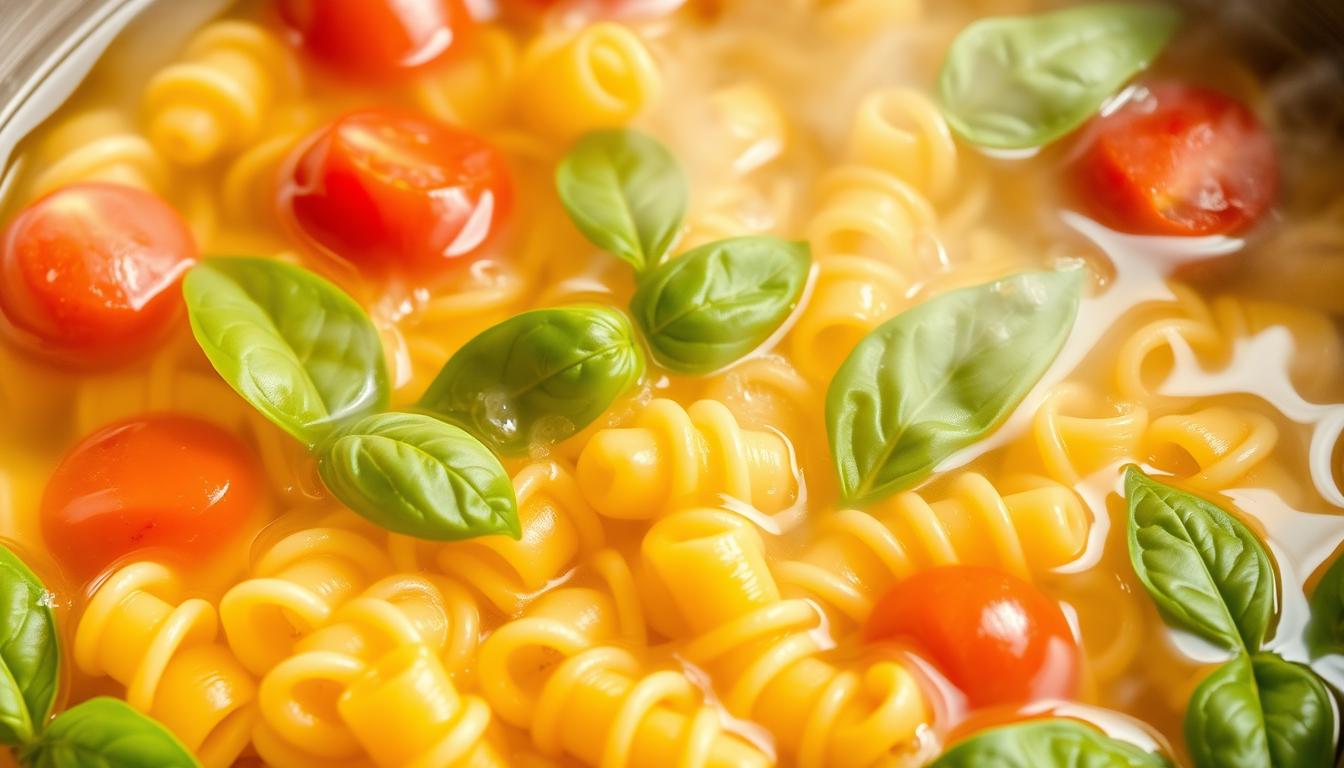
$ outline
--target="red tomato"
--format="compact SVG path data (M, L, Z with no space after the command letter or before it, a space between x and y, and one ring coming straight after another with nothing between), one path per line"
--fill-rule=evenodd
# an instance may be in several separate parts
M477 250L498 227L512 206L512 184L505 160L493 146L473 134L416 115L377 110L352 113L333 121L305 144L280 195L281 207L309 240L322 249L377 273L386 270L433 271Z
M180 303L177 287L182 276L198 255L193 238L180 216L158 197L136 188L93 182L62 188L33 202L15 216L0 239L0 307L11 335L26 346L73 361L96 362L119 359L143 346L169 323Z
M346 75L378 78L417 68L435 61L460 44L474 23L462 0L280 0L280 11L285 22L296 31L305 49L319 62Z
M82 578L93 576L124 555L144 549L159 548L194 557L208 556L219 549L245 523L258 501L260 481L252 455L238 439L213 424L181 415L153 415L112 424L86 437L67 454L48 482L41 504L42 533L51 552L70 574Z
M1278 159L1271 138L1253 114L1242 104L1216 91L1178 83L1158 83L1111 114L1095 119L1085 139L1085 150L1076 168L1083 194L1100 220L1116 229L1139 234L1166 235L1205 235L1236 232L1260 218L1274 203L1278 184Z
M865 628L865 640L906 639L935 663L948 680L964 692L971 707L1025 702L1045 698L1068 698L1075 694L1079 670L1079 653L1061 608L1028 582L991 568L959 565L938 567L923 572L895 586L878 603Z

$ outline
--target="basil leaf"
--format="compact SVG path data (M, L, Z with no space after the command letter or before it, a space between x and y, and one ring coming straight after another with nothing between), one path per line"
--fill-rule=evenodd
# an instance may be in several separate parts
M675 241L687 208L687 183L680 165L661 143L648 135L629 129L592 132L581 138L561 161L556 172L556 185L561 201L575 225L593 243L630 263L639 271L659 261Z
M1334 654L1344 654L1344 557L1339 557L1329 567L1315 588L1310 598L1310 619L1306 628L1305 640L1313 658Z
M462 429L424 414L384 413L362 418L351 425L327 446L319 460L319 473L332 493L354 511L390 531L433 540L455 540L490 534L507 533L516 538L520 535L516 501L509 476L494 455L485 446Z
M991 18L975 22L959 34L950 47L937 84L947 123L966 140L982 146L1013 149L1041 146L1067 134L1088 119L1135 74L1150 65L1179 25L1180 14L1169 6L1147 3L1100 3L1030 16Z
M602 305L535 310L515 316L480 333L452 356L429 387L419 404L425 409L461 423L493 449L505 453L524 453L534 440L557 441L573 435L596 419L643 375L644 361L629 321L622 312Z
M1256 535L1235 517L1205 499L1158 482L1132 466L1127 470L1125 484L1129 515L1128 534L1130 557L1135 571L1168 623L1228 649L1254 651L1261 649L1277 600L1276 579L1270 559Z
M50 605L50 593L32 571L7 548L0 546L0 742L11 746L26 743L46 724L57 692L60 655L56 625Z
M1251 657L1244 654L1214 671L1194 690L1187 708L1184 731L1196 768L1304 768L1329 765L1335 749L1335 712L1331 696L1322 681L1307 667L1288 662L1273 654L1263 653Z
M1165 768L1171 764L1159 755L1145 751L1131 744L1109 737L1097 730L1077 721L1061 719L1040 719L985 730L955 744L930 764L929 768Z
M692 250L643 274L630 306L656 360L666 368L682 373L703 374L722 368L754 350L775 332L796 306L809 276L810 252L806 243L786 241L771 237L739 237L714 242Z
M181 743L162 725L134 710L121 700L100 696L81 703L58 716L35 744L24 750L23 765L33 768L199 768L199 763Z
M379 334L361 307L333 284L304 269L278 261L248 258L210 258L192 268L183 283L190 322L196 339L215 369L238 393L274 423L311 446L320 441L336 422L383 408L388 403L389 387Z
M870 501L907 488L927 476L938 462L993 430L1042 377L1067 337L1076 314L1081 283L1079 270L1063 272L1029 272L987 284L946 293L908 310L876 328L857 345L835 375L827 392L826 417L832 452L845 498L852 503Z

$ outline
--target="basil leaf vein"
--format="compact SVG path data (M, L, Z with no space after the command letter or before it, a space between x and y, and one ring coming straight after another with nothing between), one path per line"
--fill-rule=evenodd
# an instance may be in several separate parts
M57 717L36 743L23 751L23 763L31 768L162 768L199 768L199 763L181 743L162 725L134 710L121 700L100 696L74 706Z
M520 533L516 501L509 475L488 448L461 428L424 414L390 412L364 417L348 426L326 447L319 459L319 472L329 490L351 509L387 530L427 539L454 540L503 533L518 537Z
M778 329L797 305L807 280L811 254L807 244L760 236L727 239L700 246L643 274L630 306L656 360L668 370L700 375L722 368L756 349Z
M214 368L240 395L273 422L310 446L319 443L337 422L386 407L390 389L378 332L360 306L333 284L301 268L278 261L249 258L210 258L192 268L185 279L183 288L193 334Z
M834 376L827 393L826 417L831 448L843 495L852 503L871 501L904 489L925 478L939 462L995 429L1044 374L1066 340L1076 315L1081 283L1079 271L1025 273L988 284L949 292L903 312L872 331L857 345Z
M0 743L15 745L26 743L44 726L50 714L59 683L60 651L55 619L49 603L50 597L44 585L21 560L5 547L0 548L0 673Z
M556 168L556 185L561 201L574 224L591 242L630 263L639 271L658 262L670 249L678 234L687 208L688 193L685 176L676 160L662 144L650 136L630 129L590 132L577 142Z
M930 764L929 768L1092 768L1166 768L1171 764L1159 755L1145 751L1136 746L1110 737L1078 721L1059 719L1041 719L985 730L955 744Z
M1149 66L1179 25L1181 15L1172 7L1154 3L1099 3L1029 16L984 19L967 27L950 45L937 85L948 124L967 140L983 146L1012 149L1040 146L1061 137L1086 121L1136 73Z
M1210 501L1163 484L1131 466L1126 473L1125 486L1129 513L1128 536L1131 561L1137 575L1169 623L1225 648L1253 652L1261 648L1276 607L1277 589L1272 563L1257 536L1242 522Z

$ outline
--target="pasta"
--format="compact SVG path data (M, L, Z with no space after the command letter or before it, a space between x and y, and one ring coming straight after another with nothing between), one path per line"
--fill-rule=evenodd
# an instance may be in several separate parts
M93 110L69 118L51 130L35 151L34 163L41 166L30 184L28 196L34 197L72 183L88 181L100 181L118 183L156 191L165 188L169 175L167 165L160 153L148 140L134 132L129 120L117 112L108 110Z
M1034 415L1029 439L1020 440L1007 455L1006 464L1010 471L1037 471L1058 482L1073 485L1094 472L1119 462L1137 460L1142 454L1149 424L1148 410L1137 403L1110 400L1091 388L1070 382L1058 386L1051 391Z
M496 26L488 26L478 33L470 57L456 62L448 69L424 75L413 86L415 100L427 113L447 122L488 129L501 122L513 105L513 88L519 65L517 45L508 31Z
M864 621L872 610L874 600L893 583L927 567L962 562L997 566L1025 578L1073 562L1085 550L1091 525L1090 514L1071 490L1054 482L1028 477L1013 480L1002 494L982 475L968 472L950 482L949 497L931 503L915 492L904 492L869 514L851 510L840 510L820 520L818 538L798 559L780 564L777 577L838 615L835 620Z
M228 767L247 745L257 685L226 647L216 641L218 621L214 606L198 597L179 601L182 587L173 571L160 564L146 561L131 564L115 572L98 588L79 621L75 637L74 656L77 667L86 675L107 675L126 686L126 701L132 706L151 715L168 727L211 768Z
M721 495L740 500L767 514L782 510L794 501L797 491L791 447L778 433L742 430L726 407L715 401L702 400L685 409L673 401L658 398L646 406L632 427L598 431L583 449L578 462L578 483L589 503L601 515L624 519L650 519L678 507L708 502Z
M1278 428L1266 417L1251 410L1222 407L1211 407L1189 414L1173 414L1154 419L1145 437L1158 466L1168 466L1192 488L1201 491L1224 490L1245 483L1276 489L1288 499L1295 500L1300 497L1291 478L1270 456L1278 439Z

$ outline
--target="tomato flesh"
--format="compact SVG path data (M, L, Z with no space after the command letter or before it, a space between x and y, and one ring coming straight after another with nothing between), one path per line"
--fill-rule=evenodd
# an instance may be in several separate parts
M318 132L301 151L279 196L282 212L314 246L375 273L387 271L432 272L477 251L499 227L512 206L512 184L504 158L494 147L475 135L416 115L383 111L364 111L343 116Z
M211 423L181 415L154 415L111 424L86 437L66 455L48 482L40 507L43 536L54 557L72 576L87 579L123 557L142 550L161 549L176 555L206 557L217 551L242 527L258 503L260 482L253 456L237 438Z
M474 24L462 0L281 0L279 6L282 18L297 34L304 49L322 65L345 75L373 79L384 78L423 67L441 59L452 50L458 49Z
M1178 83L1158 83L1147 87L1113 113L1097 118L1085 135L1084 149L1076 169L1083 196L1098 219L1115 229L1138 234L1191 236L1232 233L1244 229L1263 216L1274 203L1278 185L1278 159L1271 137L1246 106L1214 90Z
M13 217L0 240L0 307L10 336L28 347L75 362L98 362L123 359L127 353L137 351L169 324L180 304L177 285L198 254L193 237L178 213L153 194L127 186L95 183L64 187L33 202Z
M933 662L952 684L965 693L969 705L975 708L1004 704L1018 704L1046 698L1070 698L1076 693L1079 670L1079 652L1061 608L1031 584L995 569L976 566L957 565L932 568L894 586L877 604L863 632L867 641L906 640Z

